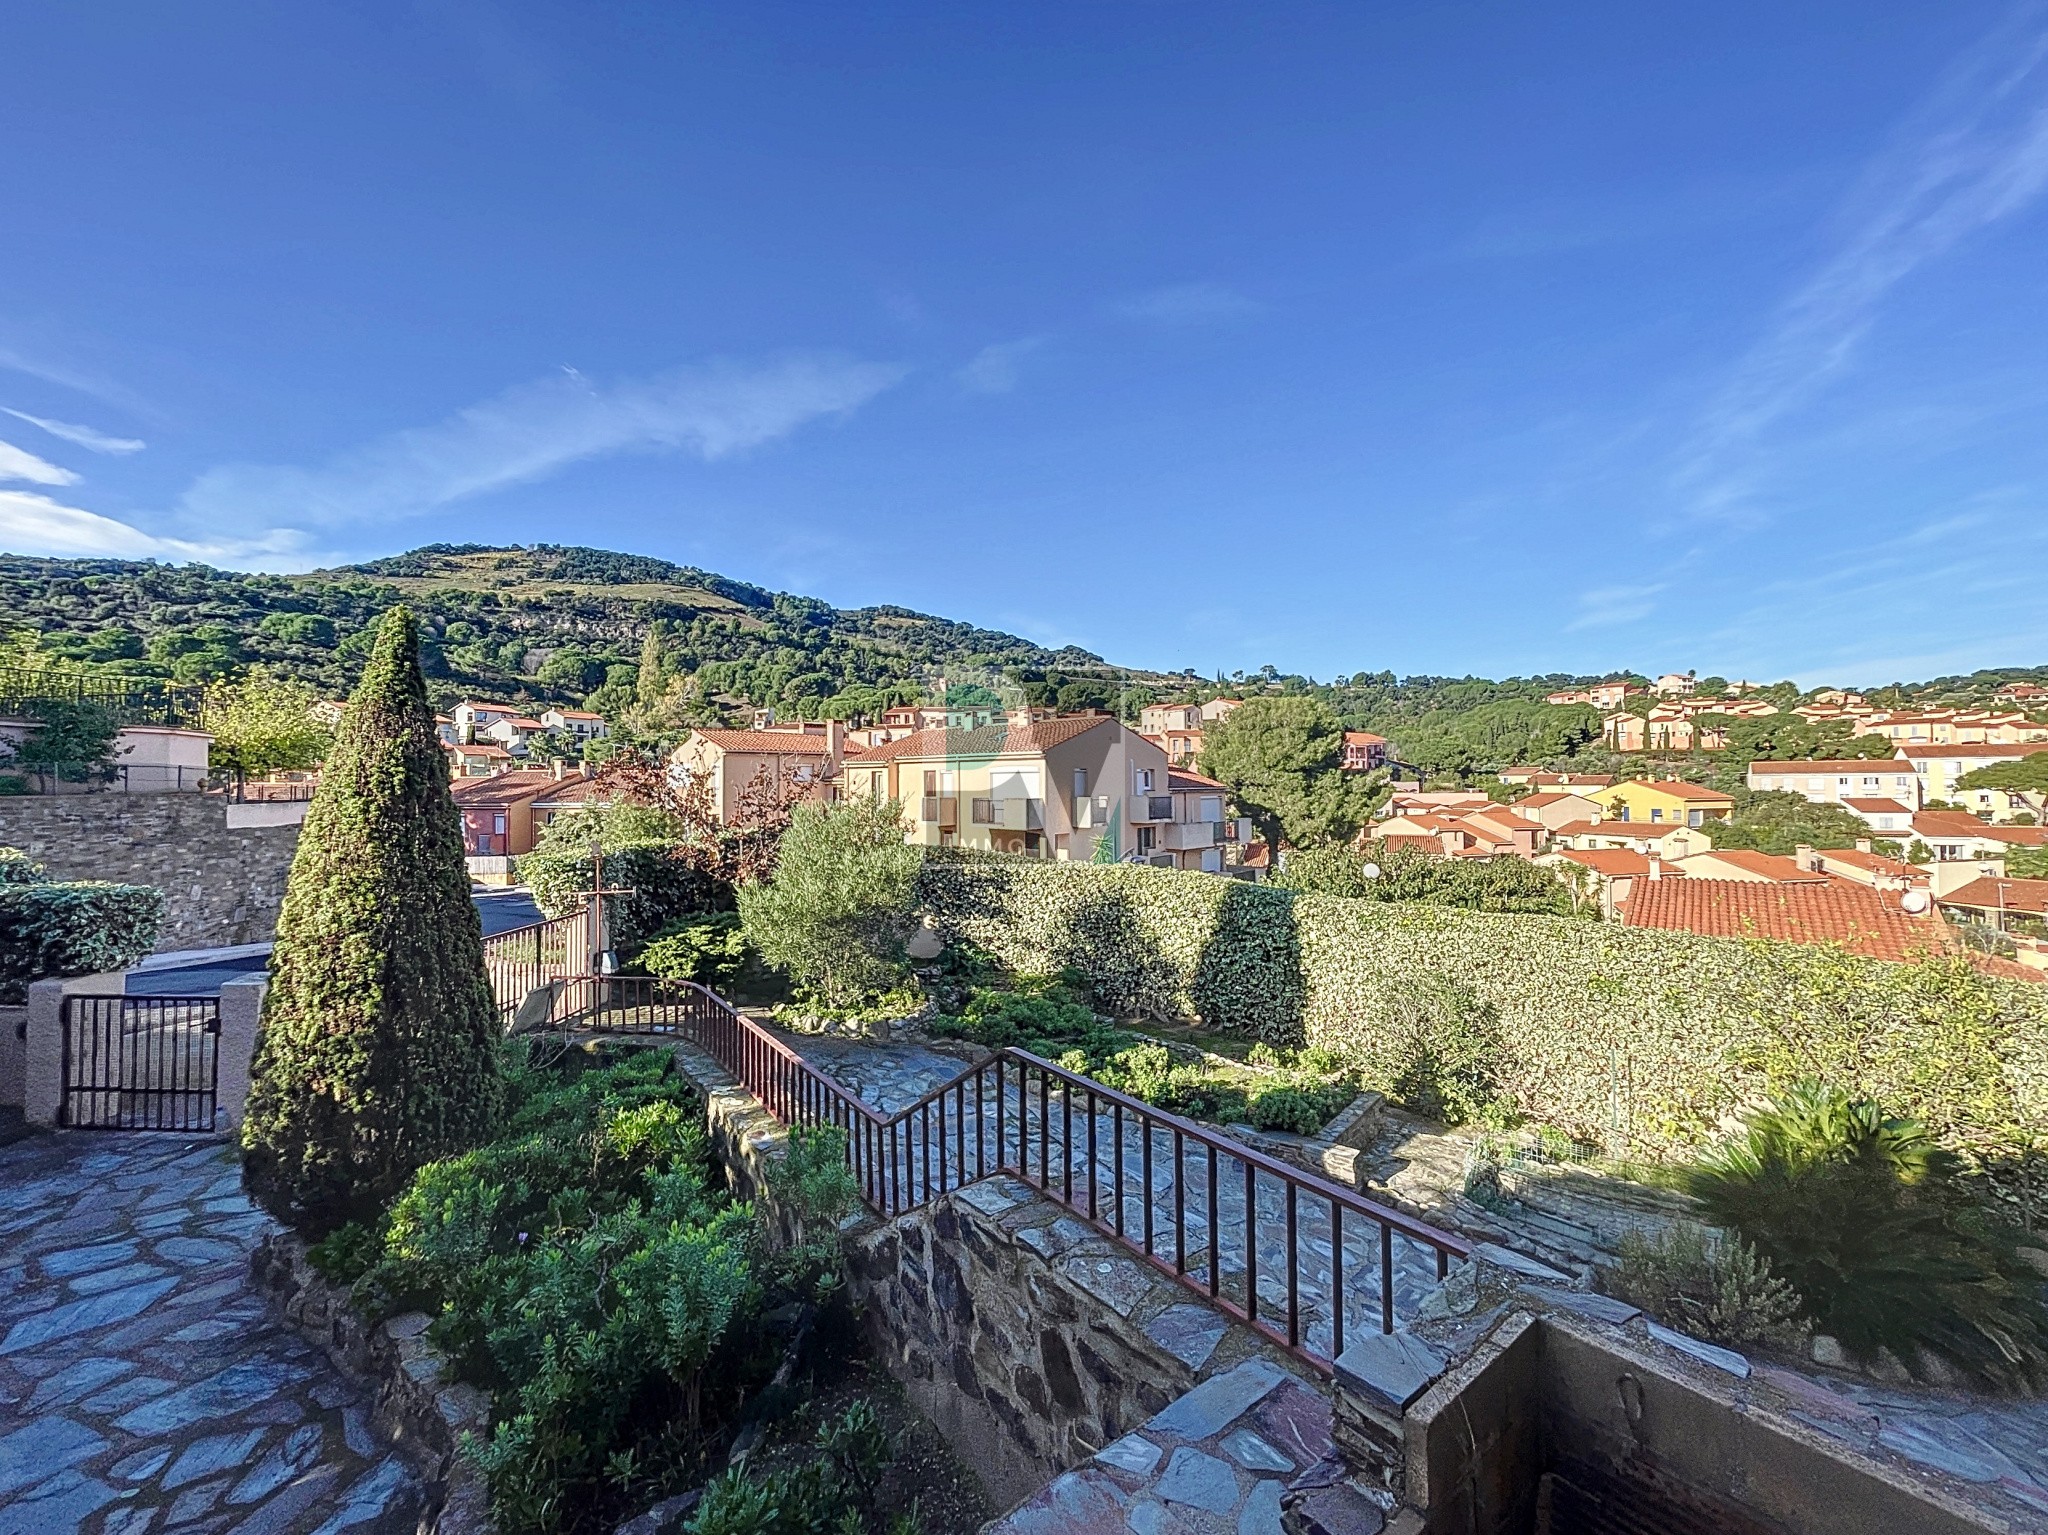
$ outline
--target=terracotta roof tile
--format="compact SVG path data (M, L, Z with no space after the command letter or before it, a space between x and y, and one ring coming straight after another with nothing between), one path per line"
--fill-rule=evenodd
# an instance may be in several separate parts
M1650 869L1650 858L1632 849L1597 849L1593 850L1565 850L1559 855L1565 859L1612 878L1648 876ZM1663 878L1684 879L1685 871L1666 861L1661 872Z
M1911 814L1910 807L1898 801L1886 798L1846 798L1841 803L1851 810L1865 814Z
M1042 752L1114 720L1108 715L1069 715L1034 721L1026 727L992 725L969 731L939 729L923 730L868 750L862 760L872 762L902 758L990 756Z
M1866 759L1818 759L1806 761L1753 761L1750 770L1753 775L1762 777L1883 775L1888 772L1894 776L1911 776L1910 763L1903 759L1893 757Z
M1789 857L1745 849L1714 850L1696 855L1685 861L1702 863L1703 877L1715 878L1710 871L1713 864L1745 870L1763 880L1779 883L1827 883L1831 877L1823 873L1802 869L1795 860Z
M1936 903L1988 910L1997 910L2048 915L2048 880L1981 877L1938 898Z
M827 756L827 741L823 735L801 735L797 733L746 729L697 729L692 734L723 750L770 755L801 756Z
M1977 838L2023 847L2048 846L2048 828L1988 824L1965 812L1953 811L1923 811L1914 815L1912 824L1914 832L1924 837L1951 838Z
M1703 803L1732 804L1732 796L1697 785L1682 781L1634 780L1630 782L1675 798Z
M1843 881L1784 885L1745 881L1688 878L1678 880L1636 881L1619 912L1625 925L1687 931L1724 938L1761 938L1809 944L1835 943L1865 957L1902 962L1946 949L1946 932L1937 922L1909 916L1900 908L1898 895Z

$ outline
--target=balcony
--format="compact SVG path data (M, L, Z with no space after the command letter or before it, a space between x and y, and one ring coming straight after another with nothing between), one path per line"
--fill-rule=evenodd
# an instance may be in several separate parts
M1189 851L1212 847L1222 840L1223 823L1211 822L1185 822L1171 824L1160 829L1159 845L1172 851Z
M1128 801L1128 814L1133 823L1148 823L1171 822L1174 818L1173 798L1169 795L1132 795Z
M1079 796L1074 803L1074 824L1077 829L1098 829L1107 827L1110 823L1112 814L1111 800L1106 796Z

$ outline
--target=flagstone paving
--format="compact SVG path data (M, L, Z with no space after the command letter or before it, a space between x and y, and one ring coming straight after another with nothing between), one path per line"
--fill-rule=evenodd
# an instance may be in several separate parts
M249 1251L275 1225L245 1198L232 1152L223 1142L168 1135L71 1132L0 1146L0 1535L393 1535L414 1530L423 1492L411 1468L373 1434L365 1398L319 1352L273 1319L248 1281Z

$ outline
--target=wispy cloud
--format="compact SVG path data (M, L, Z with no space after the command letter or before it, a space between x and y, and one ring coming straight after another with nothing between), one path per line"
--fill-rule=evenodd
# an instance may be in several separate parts
M1043 345L1043 337L1029 337L986 346L956 372L955 377L964 388L973 393L990 394L1008 393L1015 388L1019 380L1019 365L1024 358Z
M50 435L98 453L120 456L142 451L147 444L139 439L113 437L91 427L44 418L8 407L0 407L0 411L39 428Z
M1111 312L1123 319L1174 325L1239 318L1261 311L1264 306L1219 282L1199 281L1161 287L1120 300L1111 305Z
M1654 598L1666 588L1664 583L1642 585L1614 585L1587 590L1578 596L1579 614L1564 628L1567 633L1631 623L1648 616L1655 608Z
M808 422L853 411L904 377L904 367L827 355L800 355L760 364L714 363L605 387L573 371L510 389L433 426L399 431L316 467L229 465L209 470L184 494L179 510L186 523L210 536L285 522L330 527L420 515L506 487L545 478L576 462L627 452L685 451L709 461L725 458L787 435Z
M1815 398L1848 369L1889 295L1912 274L1971 235L2028 207L2048 186L2048 32L2038 6L2028 5L1949 68L1935 89L1866 168L1837 217L1842 233L1831 256L1784 303L1767 331L1702 414L1680 463L1676 482L1688 512L1742 519L1761 472L1759 443L1768 429Z
M17 554L73 557L77 556L178 561L232 561L241 568L260 568L271 565L304 569L303 539L293 532L280 530L245 540L195 541L154 536L128 523L65 504L37 492L0 490L0 550Z
M4 441L0 441L0 481L24 482L50 486L60 486L76 483L79 477L76 473L47 461L36 455Z

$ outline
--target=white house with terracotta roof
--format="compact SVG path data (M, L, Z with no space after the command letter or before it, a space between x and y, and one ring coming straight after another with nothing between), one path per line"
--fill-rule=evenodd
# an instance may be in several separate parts
M1669 863L1712 848L1711 832L1679 823L1603 819L1590 822L1574 822L1553 830L1553 844L1561 849L1588 850L1622 848L1648 855L1653 854Z
M1908 815L1923 804L1922 782L1913 764L1903 757L1796 761L1752 761L1745 779L1750 790L1790 792L1814 802L1842 804L1854 813L1865 813L1849 806L1849 801L1884 801L1902 807Z
M1200 836L1177 820L1167 755L1157 744L1103 712L1038 718L1020 710L1004 723L966 731L924 730L845 759L842 792L898 799L904 804L907 840L929 846L975 848L1059 860L1088 861L1103 837L1111 837L1119 860L1151 862L1156 856L1203 851L1189 840Z
M1728 849L1695 854L1677 861L1677 868L1689 878L1707 880L1725 880L1777 884L1827 884L1831 876L1819 870L1807 867L1795 858L1746 849Z
M1912 818L1912 838L1926 845L1936 863L2002 858L2014 850L2048 847L2048 828L1990 824L1962 811L1922 811Z
M1957 800L1959 793L1955 785L1959 779L1977 769L2002 763L2017 762L2034 753L2048 750L2048 741L2003 744L1965 743L1942 745L1909 743L1901 746L1900 757L1910 761L1923 786L1922 804L1929 800Z
M1228 789L1223 783L1199 774L1169 766L1166 785L1173 804L1171 821L1157 828L1159 835L1149 861L1158 866L1221 874L1241 863L1243 849L1251 839L1250 821L1230 816Z
M460 739L465 742L475 741L484 735L490 725L500 720L523 717L525 711L518 706L464 698L450 712Z
M547 729L564 733L584 742L605 738L608 734L608 726L603 716L595 711L552 708L541 713L538 718Z
M1512 808L1519 815L1537 822L1551 831L1578 822L1592 822L1602 818L1602 807L1595 799L1573 792L1559 790L1534 793L1514 802Z

